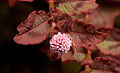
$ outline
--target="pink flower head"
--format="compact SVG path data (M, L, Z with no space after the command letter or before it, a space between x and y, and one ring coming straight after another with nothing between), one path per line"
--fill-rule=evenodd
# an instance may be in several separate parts
M58 32L58 34L54 35L50 41L50 49L54 50L55 52L62 53L67 53L70 49L71 45L72 47L72 42L69 37L68 35L63 33L62 35L61 32Z

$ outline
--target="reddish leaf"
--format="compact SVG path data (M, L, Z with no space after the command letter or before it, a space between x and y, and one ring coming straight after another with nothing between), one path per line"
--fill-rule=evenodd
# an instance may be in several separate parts
M63 33L68 32L72 31L73 24L73 20L71 16L67 14L63 13L59 10L58 9L54 9L52 12L53 18L53 22L55 22L57 30L58 29L60 30L58 31L65 32Z
M48 56L48 58L52 61L53 61L57 60L61 58L61 54L58 53L52 50L50 50L49 46L50 48L48 40L44 42L44 46L40 48L40 51L47 56Z
M120 11L119 8L100 8L98 9L90 15L90 18L89 23L94 24L98 30L98 28L100 28L104 27L105 28L113 28L114 26L115 18L120 15Z
M64 54L61 56L61 60L62 62L66 62L71 61L73 53L74 52L70 51L69 52Z
M50 60L53 61L57 60L61 58L61 54L57 53L52 50L49 50L49 52L47 54Z
M100 33L96 31L94 26L90 24L86 24L83 22L78 21L80 20L76 20L75 19L74 24L73 28L74 26L73 31L75 32L70 32L70 34L72 37L77 46L79 47L84 46L82 47L87 47L93 45L95 45L103 41L104 41L104 39L108 36L109 32L105 34Z
M87 33L85 34L89 33L87 34L92 33L90 34L96 33L95 28L96 27L91 24L86 24L86 23L79 20L80 19L75 19L74 22L73 28L73 32L82 33Z
M120 72L120 63L114 59L112 58L101 57L97 57L94 62L92 66L93 69L96 69L108 71L118 73Z
M84 13L89 13L93 10L98 6L95 2L95 0L56 0L57 4L56 8L61 10L62 11L64 12L62 13L68 13L66 14L74 15Z
M112 29L110 34L107 38L106 40L101 43L97 45L98 49L100 49L101 52L108 55L114 55L112 56L120 55L120 44L119 39L120 35L118 29L116 32L116 29Z
M120 30L118 29L113 29L111 32L110 36L111 34L111 36L114 40L119 42L120 40Z
M96 51L93 55L94 59L96 57L101 57L112 58L118 61L119 63L120 61L120 55L116 55L114 56L110 54L108 55L109 54L105 54L99 51Z
M49 18L47 14L43 11L39 11L39 12L34 11L31 13L30 14L27 19L28 20L26 20L20 24L17 28L18 32L19 30L19 34L18 34L14 37L14 41L19 44L27 45L30 44L38 44L42 42L48 37L49 33L49 31L50 27L48 23L47 23Z
M73 31L72 30L73 25L73 21L72 17L66 14L65 14L62 16L66 18L64 18L65 20L64 25L62 27L62 31L67 32Z
M25 1L32 2L34 0L8 0L9 6L11 7L15 6L18 1Z

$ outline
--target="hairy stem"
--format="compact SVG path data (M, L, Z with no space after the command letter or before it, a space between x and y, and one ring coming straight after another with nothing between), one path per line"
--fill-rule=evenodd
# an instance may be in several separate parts
M91 55L91 51L89 49L87 52L87 58L90 60L92 60ZM91 69L90 65L85 65L85 71L90 72L91 70Z
M49 6L49 10L54 9L54 1L52 0L48 0Z
M85 65L85 71L90 72L91 70L90 66L89 65Z
M92 51L88 50L87 57L88 59L92 59L91 56L91 52Z
M87 14L86 13L85 18L85 19L88 24L89 20L89 15Z

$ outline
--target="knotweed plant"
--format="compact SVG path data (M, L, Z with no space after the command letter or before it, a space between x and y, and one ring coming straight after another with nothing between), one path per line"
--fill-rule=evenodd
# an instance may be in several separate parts
M95 15L98 12L94 12L92 11L98 7L98 5L95 0L50 0L49 2L48 0L49 6L49 13L45 13L47 12L41 10L39 11L33 11L33 12L29 14L28 18L17 27L18 32L19 32L13 39L16 43L24 45L32 45L36 44L45 43L45 46L39 49L41 51L46 54L52 61L56 60L61 59L62 62L69 62L73 61L82 63L81 64L81 67L83 67L86 69L83 71L80 70L80 73L120 73L120 63L114 58L112 58L116 56L117 55L115 54L120 55L119 51L113 50L117 53L112 52L112 51L105 47L102 47L107 44L105 43L109 44L108 39L106 42L105 38L109 39L111 36L108 35L115 34L115 35L119 32L120 32L118 29L109 29L102 28L98 29L98 27L94 26L97 22L93 20L98 19L96 18L100 16ZM95 54L94 52L99 50L99 55L101 56L95 57L91 57ZM120 13L116 13L117 16ZM103 31L107 33L102 33ZM105 57L108 56L109 56L109 58ZM93 14L91 13L94 13L94 16ZM48 40L50 41L45 41ZM107 52L105 51L108 50ZM111 34L110 32L111 30ZM114 64L114 68L113 66Z

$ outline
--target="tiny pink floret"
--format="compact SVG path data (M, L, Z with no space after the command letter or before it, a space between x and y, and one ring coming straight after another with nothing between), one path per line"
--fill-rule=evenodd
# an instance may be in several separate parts
M72 45L72 41L70 39L68 35L63 33L62 35L61 32L58 32L58 34L54 35L50 41L50 49L54 50L55 52L62 53L67 53L70 49Z

